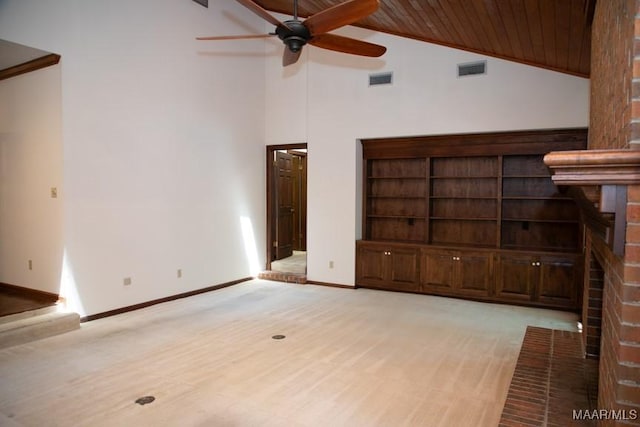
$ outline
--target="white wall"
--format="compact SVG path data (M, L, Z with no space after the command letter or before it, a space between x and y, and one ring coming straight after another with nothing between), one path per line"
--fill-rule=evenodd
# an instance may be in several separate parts
M62 132L60 66L51 66L31 73L0 81L0 282L57 294L59 290L63 247L63 195ZM57 188L58 198L51 198L51 188ZM32 269L29 268L28 260L32 260Z
M588 126L588 80L457 50L350 27L337 32L387 46L388 52L380 59L361 58L306 46L301 63L283 71L278 55L269 56L267 64L267 113L266 143L271 144L293 141L307 141L309 150L308 181L308 279L317 281L353 285L355 272L355 239L360 236L359 212L356 208L361 202L356 180L360 173L357 146L359 138ZM488 75L458 78L456 64L487 59ZM393 70L395 80L391 86L368 87L368 74ZM329 261L334 261L334 269L329 269Z
M265 23L235 2L212 2L208 10L191 1L157 0L72 1L0 0L0 38L61 54L62 115L65 267L62 275L68 299L77 290L74 308L82 314L92 314L251 275L240 222L245 216L253 226L259 264L264 263L264 145L306 141L309 145L308 208L308 276L312 280L353 285L358 217L358 138L580 126L587 126L588 80L489 58L487 77L456 78L456 64L483 58L477 55L353 28L340 32L386 45L390 51L380 59L364 59L308 47L296 67L281 68L282 47L277 41L195 42L195 35L263 32ZM393 86L368 88L369 72L394 71ZM124 287L122 278L131 277L134 284ZM177 268L183 269L184 278L176 278Z
M249 276L253 272L246 253L240 219L245 216L253 226L260 265L264 264L264 41L217 42L196 42L194 36L241 33L262 28L262 21L236 2L211 2L209 10L191 1L155 0L74 1L0 0L0 38L61 54L65 212L64 216L66 267L63 277L64 292L81 314L93 314ZM132 277L132 286L123 286L124 277ZM178 279L175 271L182 269L183 277Z

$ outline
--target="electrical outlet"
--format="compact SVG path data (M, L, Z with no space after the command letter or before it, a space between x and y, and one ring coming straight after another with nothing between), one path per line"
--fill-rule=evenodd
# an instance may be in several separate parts
M33 270L33 264L32 260L28 260L28 268L29 270Z
M57 189L56 187L52 187L50 191L51 197L52 198L57 198L58 194Z
M177 271L177 277L180 278L182 277L182 271L183 270L179 269Z
M332 269L334 268L334 261L329 261L329 268Z
M132 284L132 279L129 277L125 277L123 281L123 285L126 286L128 286Z

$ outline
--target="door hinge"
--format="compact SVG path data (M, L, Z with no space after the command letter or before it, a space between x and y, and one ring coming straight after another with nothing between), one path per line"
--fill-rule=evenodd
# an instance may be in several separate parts
M278 241L273 241L273 247L277 247L278 245Z

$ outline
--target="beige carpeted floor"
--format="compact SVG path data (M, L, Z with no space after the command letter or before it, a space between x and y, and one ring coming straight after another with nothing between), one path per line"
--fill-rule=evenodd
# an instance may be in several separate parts
M289 257L281 259L282 260L272 261L271 266L271 271L278 272L290 273L299 274L306 274L306 251L293 251L293 254Z
M418 295L360 289L354 290L307 285L295 285L255 280L220 290L86 323L77 331L0 351L0 426L476 426L497 426L527 324L575 331L575 314ZM154 402L142 406L134 402L142 396L155 396ZM276 334L286 335L282 340L271 339Z

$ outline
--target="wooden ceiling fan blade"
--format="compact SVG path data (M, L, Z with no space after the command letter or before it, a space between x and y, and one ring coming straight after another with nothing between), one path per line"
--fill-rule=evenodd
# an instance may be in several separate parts
M226 36L222 36L200 37L196 37L196 40L226 40L249 39L256 39L273 37L276 34L263 34L259 35L244 35Z
M302 22L308 29L312 35L319 35L333 30L343 26L351 24L375 12L378 8L379 4L379 0L350 0L329 8L317 13Z
M289 27L276 18L272 15L266 10L251 0L235 0L268 22L276 26L283 26L287 28Z
M386 47L379 45L351 38L332 34L321 34L312 38L308 43L314 46L334 51L369 57L378 57L382 55L386 52Z
M296 52L291 51L288 47L285 47L283 56L282 65L285 66L291 65L297 62L301 54L302 50L303 49L301 49Z

